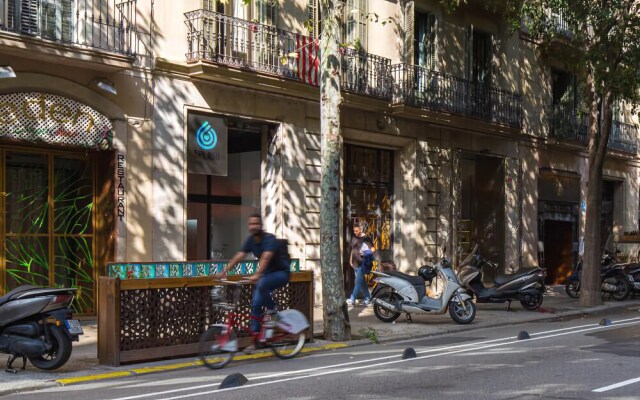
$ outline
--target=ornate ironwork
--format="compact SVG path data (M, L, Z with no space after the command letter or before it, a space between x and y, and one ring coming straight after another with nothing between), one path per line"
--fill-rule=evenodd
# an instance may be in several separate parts
M560 139L574 141L586 145L588 142L589 119L587 114L579 114L572 105L557 105L552 108L550 123L550 136ZM618 121L613 119L610 134L607 145L608 149L613 149L627 153L636 154L638 149L638 130L636 126Z
M136 6L137 0L122 1L116 0L83 0L79 1L63 0L32 1L18 0L7 0L7 16L0 15L0 30L12 32L32 37L36 37L61 43L84 46L93 48L132 56L136 54L136 40L137 27Z
M386 99L391 99L391 87L389 83L389 69L391 65L391 60L386 58L349 48L341 48L342 86L345 91Z
M449 112L483 120L494 123L514 127L520 127L522 122L522 98L521 94L499 89L483 83L476 83L447 74L432 70L428 70L419 66L406 64L391 65L391 75L393 83L393 104L402 103L417 107L421 107L442 112Z

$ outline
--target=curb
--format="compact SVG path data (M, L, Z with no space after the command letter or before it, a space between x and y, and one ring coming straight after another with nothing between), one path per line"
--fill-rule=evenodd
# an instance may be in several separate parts
M53 381L56 385L65 386L81 383L85 383L118 378L129 377L189 368L205 365L200 359L194 361L156 366L136 368L124 371L120 371L58 379ZM239 351L232 359L232 361L240 361L261 359L275 357L270 350L266 349L252 354L237 354L243 352ZM332 350L350 347L350 344L341 342L318 346L305 346L300 353L310 353L314 352Z

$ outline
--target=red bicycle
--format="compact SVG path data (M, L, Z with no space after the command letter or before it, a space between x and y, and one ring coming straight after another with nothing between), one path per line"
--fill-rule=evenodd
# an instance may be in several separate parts
M223 280L224 286L214 286L211 291L212 302L213 306L228 311L224 324L212 324L201 336L199 342L199 355L204 364L211 369L218 369L224 367L232 360L234 353L251 345L270 348L277 357L284 359L294 358L303 348L306 340L304 331L310 326L306 318L299 310L284 310L278 313L275 319L269 313L259 318L250 315L251 319L261 319L261 330L257 333L252 332L241 324L242 314L238 314L235 310L239 302L243 284L252 283L248 280L235 281ZM245 347L239 349L238 332L246 333L249 340ZM225 293L228 289L231 293ZM225 302L230 298L231 302Z

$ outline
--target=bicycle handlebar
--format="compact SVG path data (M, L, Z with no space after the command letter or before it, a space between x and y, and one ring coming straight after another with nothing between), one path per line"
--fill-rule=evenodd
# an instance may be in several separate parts
M253 283L252 281L247 279L235 280L230 280L226 278L221 278L220 281L221 282L228 284L241 285L246 284Z

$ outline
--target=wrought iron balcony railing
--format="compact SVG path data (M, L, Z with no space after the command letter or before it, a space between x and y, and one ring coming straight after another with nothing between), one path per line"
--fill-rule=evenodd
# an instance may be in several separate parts
M283 76L292 79L305 81L309 83L318 82L316 78L303 67L318 68L315 66L306 64L299 68L300 60L290 56L297 48L301 48L298 58L304 58L304 62L309 61L309 55L317 51L313 42L307 37L270 26L249 21L206 10L197 10L185 13L187 30L188 51L186 55L188 63L201 60Z
M342 48L341 51L342 58L341 62L342 70L342 87L345 91L391 100L391 87L389 79L389 73L391 64L391 60L386 58L349 48Z
M557 106L553 108L551 120L550 135L556 138L578 142L586 145L588 141L588 125L589 127L588 115L579 115L573 107L561 106ZM611 131L607 145L608 149L613 149L627 153L636 154L638 149L638 130L636 126L615 120L612 123Z
M186 55L188 63L203 60L234 67L277 75L315 85L319 84L319 42L307 36L300 34L206 10L197 10L185 13L187 29L188 51ZM382 98L391 98L388 86L388 69L391 61L385 58L344 47L341 51L342 75L342 86L345 91Z
M0 30L40 39L66 44L83 46L91 48L133 56L137 53L135 47L136 41L137 22L136 15L136 0L123 1L119 0L88 0L84 1L64 0L6 0L0 2Z
M403 64L391 65L391 73L393 84L393 103L402 103L417 107L421 107L436 111L454 113L498 124L514 127L520 127L522 120L522 100L521 95L496 88L486 84L472 82L446 74L413 65Z

